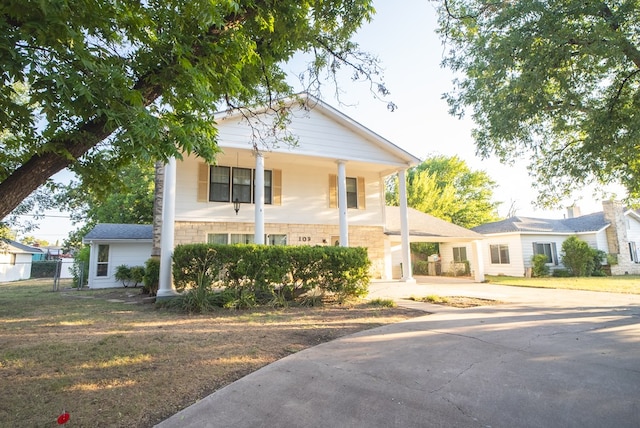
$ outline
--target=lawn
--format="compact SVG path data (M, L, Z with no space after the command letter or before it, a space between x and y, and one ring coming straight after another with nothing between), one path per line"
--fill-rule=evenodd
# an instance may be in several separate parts
M221 310L207 315L187 315L156 308L153 304L143 302L139 289L122 289L83 291L68 289L62 284L58 292L52 292L52 281L29 281L0 284L0 418L3 426L56 426L56 417L66 410L70 415L69 426L149 427L220 388L274 361L309 347L349 334L425 314L403 308L376 306L363 303L307 308L295 307L284 309L263 308L244 311Z
M487 281L493 284L530 287L568 289L593 291L636 294L640 294L640 276L627 275L627 276L595 277L585 277L557 278L553 277L543 278L530 278L499 276L486 276Z

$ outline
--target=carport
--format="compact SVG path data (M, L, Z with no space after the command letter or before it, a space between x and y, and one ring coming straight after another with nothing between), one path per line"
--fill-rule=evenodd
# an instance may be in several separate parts
M450 272L449 266L455 266L457 256L464 252L469 262L472 278L477 282L484 282L484 270L480 243L484 236L476 232L464 228L412 208L408 208L409 238L410 242L417 242L438 243L440 247L440 255L439 260L441 264L443 274ZM385 234L387 238L385 249L385 260L389 265L386 271L392 273L392 279L399 279L402 271L400 207L387 206L385 213Z

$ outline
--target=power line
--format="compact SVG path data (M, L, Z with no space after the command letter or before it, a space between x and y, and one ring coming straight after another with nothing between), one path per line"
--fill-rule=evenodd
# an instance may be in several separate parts
M20 214L15 216L20 217L29 217L48 218L60 218L71 219L70 215L48 215L44 214L42 215L34 214Z

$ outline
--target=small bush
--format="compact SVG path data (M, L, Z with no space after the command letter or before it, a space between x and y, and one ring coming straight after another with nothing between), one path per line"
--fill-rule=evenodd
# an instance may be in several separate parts
M120 265L116 267L115 275L115 279L122 282L124 287L128 287L131 286L135 287L144 281L145 270L143 266L138 266L130 267L126 265Z
M591 273L593 258L592 250L587 243L576 236L571 236L563 242L562 247L563 254L562 259L563 265L568 269L572 276L587 276Z
M71 272L73 277L73 287L78 288L82 287L88 283L89 270L90 252L90 246L87 245L81 248L75 255L73 264L71 268Z
M160 259L152 257L147 260L145 264L145 272L143 280L143 292L152 296L155 296L157 293L159 285L160 265Z
M131 275L131 273L130 268L126 265L120 265L116 267L115 274L115 279L121 282L122 282L124 287L128 287Z
M598 250L591 248L592 258L589 268L589 274L592 276L600 276L598 277L607 276L603 269L603 262L607 260L605 251Z
M130 268L131 279L134 283L134 287L137 287L138 284L142 284L144 280L145 272L145 270L143 266L134 266Z
M544 277L549 276L549 267L547 264L547 256L544 254L537 254L532 257L532 272L534 277Z

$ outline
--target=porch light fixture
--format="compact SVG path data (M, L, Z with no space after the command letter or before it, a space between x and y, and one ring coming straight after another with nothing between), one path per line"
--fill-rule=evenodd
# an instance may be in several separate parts
M237 216L240 208L240 201L236 197L234 201L233 204L234 210L236 214Z

